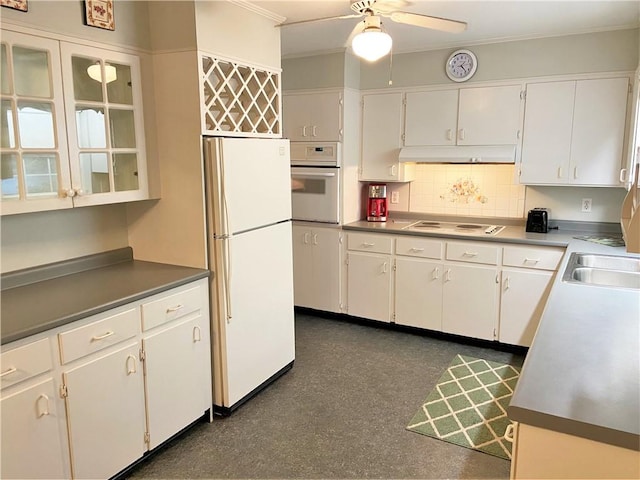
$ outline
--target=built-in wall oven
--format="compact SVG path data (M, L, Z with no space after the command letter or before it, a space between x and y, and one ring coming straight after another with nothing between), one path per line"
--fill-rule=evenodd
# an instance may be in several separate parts
M340 223L340 143L322 143L292 142L290 146L291 152L291 168L292 214L293 220L299 220L338 224Z

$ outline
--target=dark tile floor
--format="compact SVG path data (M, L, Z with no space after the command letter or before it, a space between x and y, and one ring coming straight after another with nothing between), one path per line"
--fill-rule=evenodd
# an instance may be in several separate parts
M201 422L131 472L127 478L397 478L451 479L462 478L508 478L510 463L505 460L407 431L405 427L455 355L463 354L516 365L522 365L523 356L496 350L408 332L320 317L298 312L296 316L296 360L294 368L227 418L216 418L212 424Z

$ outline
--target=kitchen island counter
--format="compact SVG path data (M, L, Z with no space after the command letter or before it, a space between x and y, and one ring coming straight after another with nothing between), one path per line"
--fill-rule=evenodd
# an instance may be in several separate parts
M5 344L73 322L161 292L209 276L209 270L133 260L132 249L127 248L86 257L39 268L6 274L2 277L1 308L2 327L1 332L1 344Z
M640 291L632 289L597 286L565 282L562 278L571 253L577 252L640 257L626 252L624 247L612 247L576 238L598 234L592 228L580 229L578 222L561 223L558 229L545 234L525 232L524 224L507 225L498 235L458 235L402 230L420 218L408 218L393 218L386 222L354 222L344 226L343 230L430 237L434 238L565 247L566 252L561 262L536 334L526 358L520 378L508 410L508 415L512 420L533 426L634 450L640 451Z

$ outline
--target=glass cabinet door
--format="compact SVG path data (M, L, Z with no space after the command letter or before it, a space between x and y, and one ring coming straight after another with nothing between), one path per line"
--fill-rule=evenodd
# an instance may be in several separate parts
M3 214L7 214L72 207L68 190L71 186L65 134L64 108L59 50L59 42L3 30L0 46L1 97L0 106L0 208Z
M135 56L62 42L63 76L70 81L65 81L65 97L71 172L76 205L87 205L136 200L147 198L146 164L142 116L141 85L139 59Z

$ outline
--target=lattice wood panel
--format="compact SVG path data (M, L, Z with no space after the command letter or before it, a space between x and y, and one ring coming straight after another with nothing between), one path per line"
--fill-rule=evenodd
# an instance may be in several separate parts
M203 133L214 135L239 135L271 137L281 136L280 87L280 73L263 70L258 68L202 55L201 57L203 97Z

